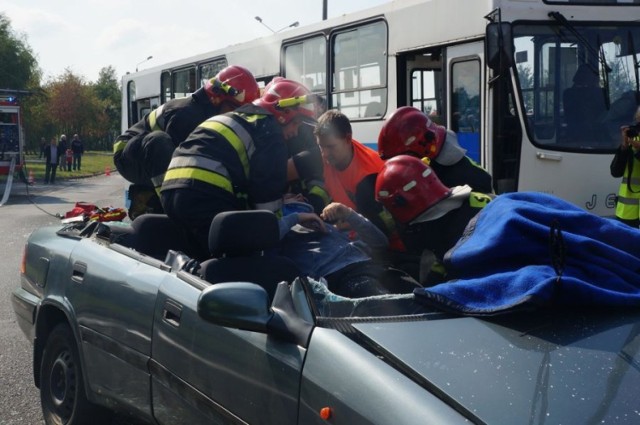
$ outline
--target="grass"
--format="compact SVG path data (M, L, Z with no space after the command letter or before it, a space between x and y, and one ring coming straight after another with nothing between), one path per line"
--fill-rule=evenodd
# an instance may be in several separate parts
M73 179L81 177L89 177L106 173L107 166L111 171L115 171L115 167L113 163L113 155L109 152L102 152L88 151L82 156L81 171L65 171L57 170L56 176L56 180L62 180ZM29 172L33 172L34 180L39 181L44 180L45 172L45 164L44 159L38 159L38 156L30 155L26 155L25 159L26 163L26 170L25 175L28 177ZM7 176L0 176L0 182L5 181Z

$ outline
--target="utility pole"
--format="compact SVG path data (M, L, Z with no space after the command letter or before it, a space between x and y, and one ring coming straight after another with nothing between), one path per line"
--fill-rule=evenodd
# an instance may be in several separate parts
M323 20L327 20L328 10L328 0L323 0L322 21Z

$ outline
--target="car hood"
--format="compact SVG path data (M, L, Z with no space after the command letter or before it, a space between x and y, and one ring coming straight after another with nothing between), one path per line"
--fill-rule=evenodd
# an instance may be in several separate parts
M391 363L476 422L515 424L561 424L640 423L640 399L637 392L640 387L640 313L596 314L583 314L576 312L551 314L531 313L527 316L513 315L489 320L466 317L404 322L361 323L353 325L367 343Z

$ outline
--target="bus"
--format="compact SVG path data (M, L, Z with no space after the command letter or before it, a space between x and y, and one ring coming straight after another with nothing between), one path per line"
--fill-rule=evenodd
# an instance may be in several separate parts
M640 0L400 0L166 64L123 76L122 131L168 99L187 96L228 64L243 65L252 71L262 86L278 75L301 82L314 92L327 98L327 107L338 109L351 119L355 138L375 148L378 134L385 119L400 106L412 105L458 134L458 139L472 157L493 175L495 192L536 191L551 193L598 215L612 216L619 180L610 176L609 164L621 140L620 126L630 124L639 101Z

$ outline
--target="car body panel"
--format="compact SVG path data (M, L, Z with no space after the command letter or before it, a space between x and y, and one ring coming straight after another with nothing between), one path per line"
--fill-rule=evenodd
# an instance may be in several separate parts
M355 328L395 362L410 370L428 388L434 388L453 403L458 403L484 423L522 423L524 417L535 423L638 423L640 419L640 401L636 395L640 383L640 361L638 357L640 346L640 313L593 313L587 314L569 311L565 313L512 316L486 320L471 318L454 318L425 322L355 324Z
M298 399L300 376L306 350L266 334L222 327L204 321L197 315L197 302L201 292L180 278L163 282L157 302L153 335L153 359L171 374L189 384L206 398L199 403L193 393L168 396L167 391L171 389L166 377L154 376L153 386L154 398L159 397L167 403L172 401L181 405L180 409L194 408L201 410L201 419L190 418L191 422L181 421L167 413L155 411L160 423L211 423L211 419L228 421L230 415L252 424L268 423L295 424L297 420ZM223 411L219 406L224 406L228 412ZM201 405L207 399L206 406Z
M316 328L312 337L303 374L299 424L325 424L319 413L322 408L329 407L333 412L330 424L356 424L360 423L384 425L389 424L423 425L428 424L456 424L469 423L464 417L396 369L339 332L329 329Z

